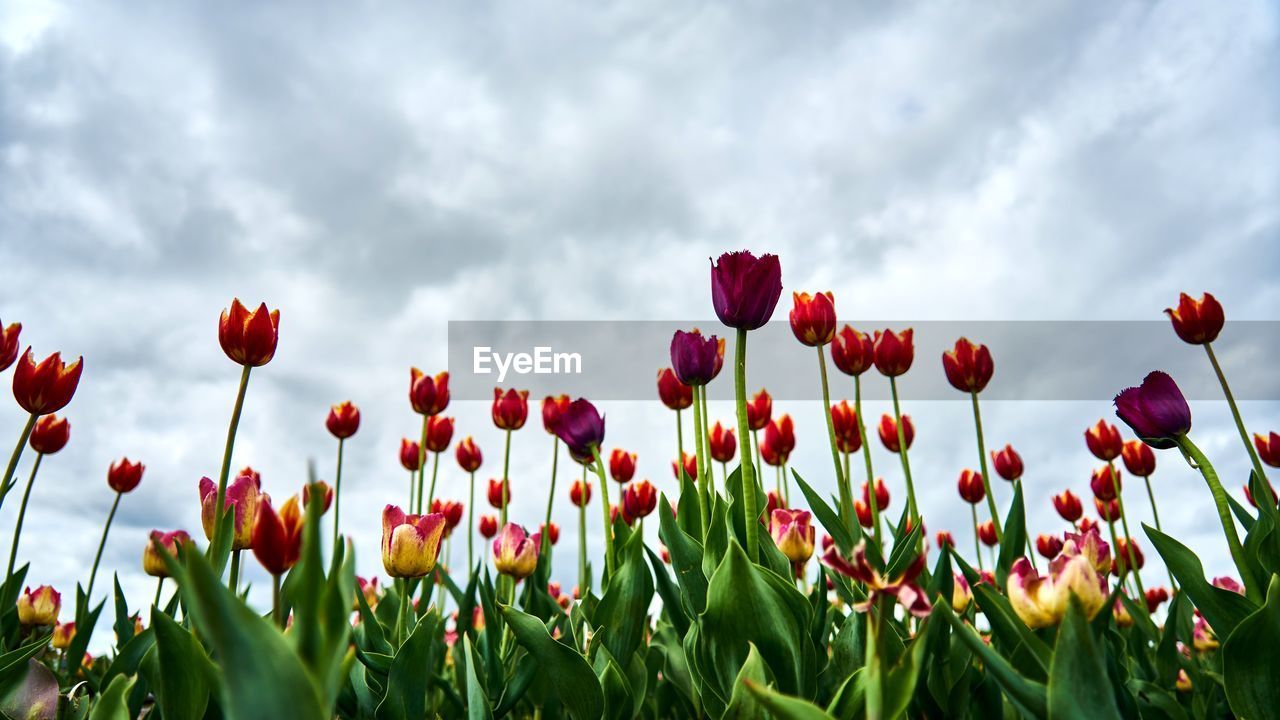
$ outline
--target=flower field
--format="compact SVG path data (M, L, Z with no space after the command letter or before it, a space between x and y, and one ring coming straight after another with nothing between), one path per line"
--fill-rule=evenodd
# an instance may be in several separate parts
M343 448L360 432L361 411L349 401L333 405L325 422L338 450L332 485L311 478L295 487L265 481L249 467L236 472L235 445L251 377L271 370L281 326L281 311L232 302L217 326L220 347L240 375L217 476L198 481L202 528L157 528L137 553L156 585L154 597L127 597L101 559L118 508L144 480L145 464L123 457L106 472L115 499L91 565L76 588L32 586L17 559L32 488L72 435L66 416L86 363L24 349L19 323L0 328L0 371L12 369L13 397L26 415L0 485L0 502L19 505L0 597L0 713L9 718L370 718L611 718L1261 718L1276 717L1280 707L1280 507L1266 472L1280 465L1280 433L1246 429L1213 346L1224 327L1224 311L1213 295L1183 296L1164 313L1188 352L1202 352L1218 380L1252 471L1248 478L1221 478L1195 436L1190 408L1175 379L1158 367L1117 393L1082 437L1096 461L1089 483L1054 495L1057 527L1029 528L1022 487L1023 461L1014 446L988 447L982 424L982 394L996 374L992 349L962 336L941 358L917 359L912 328L860 331L838 321L832 292L793 292L789 320L795 341L816 352L811 382L822 391L826 425L804 441L830 450L830 463L800 471L789 464L798 429L750 379L751 334L776 317L783 290L781 259L744 251L724 254L712 263L708 291L722 329L678 329L670 340L670 366L657 369L655 396L669 410L676 461L664 490L637 476L637 455L609 444L605 417L589 398L535 398L516 387L495 388L490 414L503 446L483 449L449 415L449 374L410 370L407 401L422 423L401 443L399 459L410 480L384 497L380 567L358 567L344 529L377 521L343 513ZM970 507L971 528L930 532L916 499L924 487L911 473L914 427L897 383L907 373L941 373L971 411L974 465L958 474L954 502ZM1199 502L1235 565L1231 576L1209 577L1191 549L1161 529L1156 464L1186 462L1204 478ZM551 491L518 514L543 518L536 528L510 521L512 477L549 473ZM511 437L542 427L552 457L545 468L513 468ZM729 425L709 420L707 387L732 382L737 412ZM246 563L259 563L271 578L271 607L250 605L242 575ZM436 493L441 463L453 463L470 478L468 497L454 501ZM552 509L569 503L579 524L577 552L560 550ZM891 490L877 474L871 448L876 441L894 456L904 482ZM893 413L864 418L863 390L871 383L889 387ZM576 569L575 588L552 582L552 562ZM835 376L852 380L853 398L832 398ZM447 568L446 542L465 548L465 560ZM1011 502L997 503L994 482L1011 488ZM1168 573L1143 567L1154 552ZM496 477L477 489L482 465ZM588 526L604 540L588 545Z

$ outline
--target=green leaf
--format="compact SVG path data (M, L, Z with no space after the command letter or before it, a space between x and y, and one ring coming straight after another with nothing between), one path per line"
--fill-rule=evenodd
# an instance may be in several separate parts
M600 684L595 673L582 655L575 650L552 639L544 624L536 618L508 606L501 606L501 613L519 643L536 658L570 715L577 720L595 720L603 716L604 708L604 699Z
M745 680L746 687L756 698L773 716L782 720L834 720L831 715L827 714L823 709L803 699L785 695L755 683L750 680Z
M749 682L761 687L767 687L770 681L768 670L762 661L753 643L747 658L738 673L733 686L728 706L721 720L765 720L770 716L746 687Z
M1027 542L1023 496L1021 482L1015 482L1013 498L1002 529L1003 530L996 572L996 579L999 587L1007 589L1006 583L1008 575L1013 563L1020 557L1024 556Z
M429 675L431 650L430 641L436 623L434 614L428 614L419 621L410 636L398 649L390 668L386 694L377 709L376 716L378 720L419 720L426 713L426 679Z
M149 681L154 690L163 717L167 720L199 720L204 717L216 672L203 647L189 631L163 613L155 613L152 623L155 634L154 668L149 674Z
M465 677L468 720L492 720L493 714L484 686L480 683L476 674L476 667L478 663L478 658L470 641L470 637L464 634L462 638L465 659L466 673Z
M1239 622L1257 609L1257 605L1243 595L1211 585L1206 581L1202 564L1192 551L1171 537L1145 524L1144 529L1152 543L1181 585L1181 589L1201 612L1208 623L1219 637L1229 637Z
M1102 651L1096 644L1090 627L1077 598L1073 595L1059 631L1053 657L1048 686L1049 713L1052 718L1083 720L1117 720L1121 717L1115 701L1115 693L1109 682Z
M652 569L656 590L662 600L662 609L676 630L677 634L682 635L688 631L690 621L682 606L679 588L673 581L660 557L645 545L644 548Z
M658 513L660 521L660 538L667 548L672 560L672 565L688 614L692 615L701 613L706 607L707 575L703 570L703 546L693 537L684 531L672 516L670 505L665 495L661 498L661 507Z
M1004 691L1008 699L1028 715L1037 718L1046 718L1048 713L1047 700L1047 689L1044 685L1027 679L1017 672L1009 662L986 644L973 628L963 623L954 613L947 602L939 602L934 604L933 614L942 616L952 626L953 634L969 647L972 652L980 657L990 676Z
M115 621L114 628L117 638L117 646L123 645L133 638L135 628L133 616L128 611L127 601L119 582L118 574L113 573L114 589Z
M1222 648L1224 683L1229 704L1235 714L1244 718L1263 718L1280 708L1280 684L1276 680L1275 653L1280 644L1280 575L1272 575L1270 582L1265 605L1239 623Z
M626 663L640 646L647 627L647 612L655 591L654 584L642 554L643 539L637 533L619 553L622 563L610 581L608 587L593 616L593 624L610 629L605 641L614 657Z
M971 587L974 599L988 621L993 635L1012 653L1021 648L1029 658L1035 662L1038 669L1037 678L1047 678L1049 672L1053 654L1052 649L1021 621L1013 609L1008 599L987 583L980 583Z
M849 531L838 515L810 485L793 469L792 474L814 515L844 554L848 555L858 540ZM855 528L860 527L855 523Z
M93 705L89 720L132 720L127 703L127 696L133 685L135 679L123 676L117 676L110 683L105 691L101 694Z

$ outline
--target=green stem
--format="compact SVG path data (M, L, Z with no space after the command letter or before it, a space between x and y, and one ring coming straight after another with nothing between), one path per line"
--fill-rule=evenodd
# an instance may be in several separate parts
M579 586L580 596L585 598L587 594L589 581L587 574L586 524L586 507L585 496L587 484L587 466L583 465L582 477L584 501L579 507Z
M227 485L230 473L234 443L241 416L252 366L244 365L231 418L229 423L220 473L215 506L214 536L211 542L211 546L215 547L219 545L219 536L221 532L222 520L226 509L225 500Z
M606 574L602 583L602 588L614 574L614 544L610 512L610 507L607 482L603 461L600 455L598 446L592 445L591 450L601 488L602 512L604 527Z
M277 626L283 629L286 625L282 615L281 596L281 576L272 574L272 596L273 618Z
M855 393L855 414L866 474L866 480L870 493L874 493L875 483L870 447L863 418L862 397L860 375L854 375ZM878 547L880 546L881 536L881 527L878 503L870 503L874 529L873 533ZM847 478L850 473L846 472Z
M974 533L975 553L980 571L984 569L981 551L981 545L978 520L976 510L976 505L970 504Z
M505 436L505 444L501 493L502 499L502 506L500 510L500 527L504 527L507 523L509 499L509 466L512 430L507 429Z
M438 472L439 460L442 453L438 452L433 453L432 472L431 481L425 507L425 512L430 512L434 499L434 495L436 487Z
M762 468L764 465L760 451L759 438L758 431L752 430L751 433L754 455L756 466Z
M1246 595L1258 603L1262 602L1262 588L1258 585L1246 560L1227 501L1227 495L1212 465L1200 449L1184 434L1175 439L1183 452L1191 457L1196 467L1201 473L1210 489L1228 544L1231 555L1246 589Z
M335 476L334 499L334 510L333 541L332 546L335 553L339 545L339 525L341 494L341 486L344 444L344 439L340 438L338 445L338 451L337 464Z
M1126 552L1129 568L1132 573L1139 597L1142 601L1142 605L1145 609L1145 590L1140 575L1140 571L1136 559L1136 552L1133 546L1133 538L1127 524L1127 518L1121 493L1117 491L1117 500L1121 517L1122 527L1126 537Z
M1223 372L1210 343L1205 343L1204 347L1221 386L1230 409L1240 437L1247 450L1254 470L1262 481L1267 479L1264 468L1253 444L1250 440L1237 405ZM1263 482L1264 493L1271 496L1270 501L1273 508L1277 502L1269 482Z
M746 539L747 545L746 549L747 557L754 563L757 559L758 510L757 506L755 469L749 455L744 455L740 475L745 518ZM746 406L746 352L747 330L738 328L735 352L735 391L739 436L745 438L748 431L748 424Z
M408 504L406 505L406 509L412 509L414 504L414 491L417 475L416 471L409 471L409 495Z
M677 475L683 474L683 463L684 459L683 446L682 410L676 409L677 450L677 464L678 470ZM677 476L677 482L682 484L682 478Z
M165 578L162 576L157 579L157 583L155 595L153 602L152 622L154 625L154 619L155 611L160 608L161 596Z
M232 551L232 555L229 576L229 587L233 594L238 594L238 582L240 570L240 566L241 550L237 549Z
M410 506L416 514L422 514L422 502L424 490L427 446L426 444L430 419L429 415L423 415L423 421L419 446L416 496L411 492Z
M1029 532L1024 529L1025 541L1025 545L1027 549L1027 556L1034 569L1038 572L1038 564L1036 558L1036 552ZM1021 477L1014 481L1016 487L1021 491Z
M1157 530L1162 532L1159 516L1153 491L1150 480L1150 475L1143 477L1146 489L1151 506L1153 515L1153 519ZM1171 585L1171 589L1176 589L1178 586L1171 570L1168 573Z
M397 591L399 606L397 612L395 630L396 646L399 647L403 645L405 637L405 632L407 623L408 607L411 602L408 591L406 579L396 577L394 581Z
M6 574L6 578L12 577L26 510L35 479L43 457L43 453L38 453L23 494L18 515Z
M476 531L474 520L474 509L475 503L474 498L475 492L475 471L470 471L469 476L468 524L468 573L475 572L476 568L474 562L474 535Z
M816 347L818 356L822 394L823 406L822 410L825 418L837 484L841 497L841 503L840 514L845 515L851 535L856 534L852 525L848 521L854 517L851 489L849 479L842 466L836 441L834 426L831 414L831 408L827 369L825 359L824 346L820 345Z
M553 504L555 495L558 465L558 446L559 440L558 436L553 439L553 458L550 487L543 530L541 534L541 542L540 553L549 559L551 546L549 537Z
M865 653L866 676L865 691L865 708L867 720L882 720L884 716L883 676L882 655L880 647L881 604L877 599L867 613L867 643Z
M704 437L701 431L702 423L702 405L701 394L698 387L693 388L694 433L697 476L695 479L698 496L702 535L705 539L709 533L710 515L710 497L707 491L706 468L706 452L703 441Z
M1119 551L1117 533L1116 535L1114 520L1108 519L1109 534L1111 541L1111 546L1113 554L1113 565L1118 555ZM1127 571L1118 575L1117 584L1128 592L1128 588L1124 585L1128 575Z
M974 418L982 479L988 505L998 542L1003 542L1003 532L991 486L982 424L977 392L971 392L972 409Z
M90 577L85 595L86 601L91 604L93 587L96 579L96 574L109 532L111 526L123 493L116 492L116 496L103 529L103 533L99 545L92 568Z
M701 429L703 445L707 453L706 459L707 493L710 508L710 500L716 494L710 444L709 419L709 406L706 394L706 385L695 388L701 398L702 410L702 424Z
M4 499L7 495L11 486L11 482L16 470L19 460L37 421L39 416L33 413L29 417L22 431L8 463L3 480L0 484L0 507L2 507Z
M907 487L910 516L913 521L918 521L919 517L918 508L915 495L908 457L903 423L895 377L891 376L889 378L898 439L899 453ZM873 487L869 488L874 491Z

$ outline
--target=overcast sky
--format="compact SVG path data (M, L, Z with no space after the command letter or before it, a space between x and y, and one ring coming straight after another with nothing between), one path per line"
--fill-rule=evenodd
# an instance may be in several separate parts
M1180 290L1217 293L1231 319L1279 319L1280 135L1276 5L1267 2L901 3L877 10L848 3L748 3L733 11L702 3L274 3L237 6L166 2L67 4L18 0L0 4L0 319L24 322L23 343L87 358L82 385L69 409L71 444L41 468L22 546L32 583L54 583L67 597L86 575L112 496L104 481L107 464L123 454L148 464L141 488L125 498L105 554L101 589L117 569L135 606L149 601L153 586L138 562L150 528L199 530L197 479L216 474L239 370L217 346L216 317L234 296L282 309L279 355L253 376L234 463L259 468L267 490L282 499L302 483L308 457L331 479L336 444L322 426L329 404L349 397L363 409L364 425L349 445L343 520L357 544L361 574L382 573L377 553L382 504L403 501L407 476L397 463L398 439L419 427L405 399L408 366L443 370L447 320L618 319L713 321L706 257L742 247L780 254L786 290L834 290L841 317L922 320L1158 319ZM1013 443L1026 458L1029 512L1035 531L1062 530L1048 499L1066 486L1085 497L1091 467L1082 429L1112 411L1105 399L988 404L988 444ZM912 461L929 529L951 528L968 549L968 512L954 491L957 472L976 463L967 403L904 401L919 430ZM1214 575L1231 569L1204 483L1176 455L1161 453L1156 481L1165 525L1200 551ZM607 403L608 442L640 453L640 473L670 492L674 418L657 403ZM535 418L513 440L514 519L536 526L545 502L551 443ZM1248 462L1221 403L1196 402L1194 434L1237 494ZM779 405L795 416L801 437L793 466L830 488L830 461L818 403ZM460 436L474 435L487 456L481 480L500 472L500 438L483 403L453 403ZM555 574L571 587L576 576L576 524L562 473L556 516L563 527ZM1280 429L1280 404L1245 403L1251 430ZM901 510L904 495L894 459L877 445L875 457ZM465 496L465 478L452 462L442 463L443 495ZM12 403L0 403L0 435L16 436L24 418ZM1149 517L1144 492L1131 483L1128 506L1137 519ZM1222 338L1227 366L1275 361L1230 353L1230 332ZM18 494L0 512L6 551ZM920 356L912 373L941 373L938 358ZM1163 576L1146 541L1149 587ZM265 577L252 561L255 596L265 600ZM591 507L587 535L600 540L598 506Z

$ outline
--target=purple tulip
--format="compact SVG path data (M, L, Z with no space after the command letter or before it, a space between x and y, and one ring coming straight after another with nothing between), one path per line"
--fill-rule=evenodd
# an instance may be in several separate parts
M1175 447L1179 437L1188 433L1191 427L1191 412L1185 398L1174 380L1166 373L1154 370L1144 378L1141 386L1126 389L1116 396L1114 403L1118 417L1129 425L1138 437L1151 446L1162 449Z
M691 332L677 330L673 336L670 348L670 355L673 369L678 379L684 384L690 386L706 385L717 375L723 363L723 351L724 343L715 336L705 337L696 329Z
M755 330L767 323L771 318L782 291L780 264L777 256L768 253L758 258L747 250L722 254L712 267L711 276L713 306L721 322L728 326L741 330Z
M593 447L598 448L603 442L605 434L605 420L590 401L580 398L568 405L560 417L556 435L564 442L575 459L583 462L593 457Z

